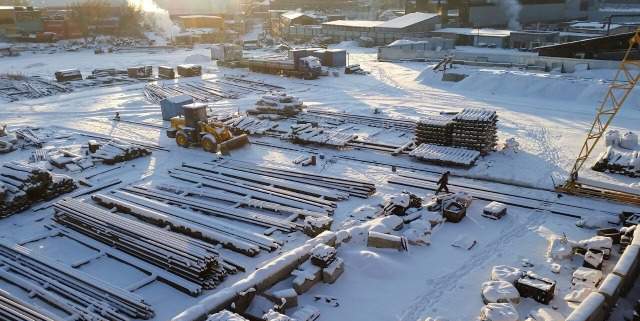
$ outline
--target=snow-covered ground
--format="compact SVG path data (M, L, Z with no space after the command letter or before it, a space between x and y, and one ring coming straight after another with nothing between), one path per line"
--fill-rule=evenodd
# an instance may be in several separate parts
M341 44L350 50L349 63L360 63L371 75L343 75L308 81L220 68L200 57L210 54L207 48L166 52L138 52L97 55L89 51L47 55L26 53L19 57L0 58L0 73L15 72L50 77L59 69L76 68L87 74L94 68L122 68L135 65L172 65L199 60L208 72L205 78L214 80L230 74L245 75L251 79L279 85L311 107L357 114L372 114L376 109L384 116L417 119L425 115L471 107L490 108L499 111L499 139L515 138L520 146L518 151L496 152L483 158L471 169L451 169L459 182L482 185L489 189L533 197L551 202L557 201L556 195L548 190L566 178L594 115L595 108L604 95L612 73L584 71L574 74L534 73L516 70L458 67L454 71L470 75L460 83L445 83L425 63L385 63L376 61L375 49L363 49ZM338 255L345 260L346 272L335 284L320 284L301 297L302 303L314 305L321 310L321 320L388 320L421 321L430 316L443 316L453 320L474 320L483 304L479 294L481 284L489 279L491 266L503 264L518 266L525 260L534 265L528 269L558 281L558 291L551 305L566 316L573 309L561 299L569 290L571 272L583 263L579 259L563 261L560 274L552 274L545 253L547 242L539 231L545 228L576 240L592 237L595 231L576 228L575 219L540 210L512 208L503 220L494 221L481 217L481 210L488 202L475 200L466 219L459 224L447 223L434 230L431 246L411 246L408 252L367 248L363 241L367 234L356 234L350 244L340 248ZM169 148L170 152L157 151L152 156L124 164L123 168L100 178L104 180L120 178L126 183L167 181L167 171L185 161L207 161L213 156L196 149L182 150L159 129L111 121L117 111L124 120L161 124L160 107L146 101L140 84L128 86L84 90L68 94L0 105L0 122L15 126L53 126L62 131L84 131L153 142ZM367 151L340 151L321 149L326 156L317 166L303 170L324 174L368 180L376 184L377 193L368 199L351 199L339 204L335 214L334 230L356 226L365 222L385 196L406 189L386 182L395 175L390 168L333 157L346 154L363 159L376 160L440 172L449 168L418 163L408 159ZM165 321L197 301L163 284L156 282L137 291L157 310L154 320ZM0 236L16 242L41 233L51 215L50 211L28 212L0 220ZM285 168L296 167L292 163L302 152L252 145L232 153L231 158ZM29 244L43 254L66 263L91 255L91 250L63 239L47 240ZM139 281L139 273L117 263L96 261L84 267L84 271L120 286ZM636 89L612 126L623 131L640 132L640 93ZM219 111L245 110L253 107L260 95L252 94L236 100L224 100L214 104L213 109ZM565 197L562 201L606 212L618 212L624 207L602 201ZM639 180L617 175L598 173L587 169L580 175L626 186ZM450 246L461 234L478 242L470 251ZM287 241L284 251L301 243L306 237L300 233L278 236ZM522 320L531 309L543 306L527 298L517 306ZM0 155L0 162L28 159L29 150ZM247 261L250 271L279 253L269 253ZM242 278L242 274L230 277L222 287ZM429 191L406 188L422 197ZM531 187L519 188L499 182ZM601 213L583 213L587 216Z

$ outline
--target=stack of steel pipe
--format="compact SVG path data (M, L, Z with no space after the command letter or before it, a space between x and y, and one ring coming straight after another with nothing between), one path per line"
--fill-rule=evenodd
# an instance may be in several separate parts
M176 275L200 285L206 289L211 289L224 279L227 273L220 261L215 248L211 245L197 240L191 239L175 233L110 212L98 207L72 199L66 199L54 204L56 212L53 218L58 222L88 236L162 268Z
M110 165L131 160L149 155L151 152L147 147L116 140L113 140L99 146L98 150L92 154L92 158L99 159L104 163Z
M255 256L262 249L270 251L279 248L279 243L272 238L243 229L237 226L170 205L148 198L151 193L161 196L174 197L178 199L179 195L151 188L136 186L121 190L115 191L111 194L96 194L92 196L93 200L104 207L115 208L122 212L130 214L148 223L162 227L169 227L172 231L215 244L219 244L234 251L250 256Z
M71 178L64 175L60 175L54 174L44 169L29 165L15 162L9 162L0 166L0 217L4 217L22 211L38 201L51 199L59 195L73 191L77 186Z
M0 289L0 320L17 321L64 321L64 320L53 314L37 306L21 300L7 292ZM79 320L78 318L74 318L73 321Z
M451 146L452 142L453 120L453 116L447 115L433 115L424 117L418 121L415 133L416 138L415 139L417 145L424 144L422 143L428 144L446 146Z
M335 201L348 198L348 196L353 196L362 198L366 198L375 193L376 189L374 184L364 181L324 175L315 174L292 170L263 166L248 162L236 160L219 160L201 165L184 164L184 166L201 169L213 173L219 173L222 175L239 179L258 182L268 185L279 186L285 189L316 196Z
M72 315L79 315L81 320L112 321L127 321L131 318L149 319L153 317L154 313L149 305L140 296L108 284L79 271L42 257L25 247L0 240L0 278L30 293L33 297L37 297Z
M345 123L366 125L371 127L391 129L402 131L413 132L416 127L416 122L412 120L382 117L335 112L317 109L309 109L305 112L298 115L298 117L302 119L313 120L311 119L323 120L337 124Z
M468 108L457 114L454 118L452 137L452 142L453 146L466 148L479 151L484 156L494 149L497 143L497 127L498 117L496 111L483 109L478 109Z

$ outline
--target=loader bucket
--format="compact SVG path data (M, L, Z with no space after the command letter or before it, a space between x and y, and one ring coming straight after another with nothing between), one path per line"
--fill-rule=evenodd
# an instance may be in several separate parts
M247 134L243 134L242 135L236 136L230 139L219 144L219 149L220 153L224 154L228 154L229 151L232 150L242 147L249 143L249 139Z

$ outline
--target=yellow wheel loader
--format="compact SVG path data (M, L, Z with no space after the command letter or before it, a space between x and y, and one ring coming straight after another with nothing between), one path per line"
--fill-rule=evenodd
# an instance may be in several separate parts
M220 152L225 154L234 149L239 148L249 143L248 135L244 134L237 136L233 136L230 130L222 123L209 119L206 112L206 105L202 104L192 104L183 106L183 116L180 116L171 118L171 126L167 131L168 138L175 138L177 144L182 147L188 148L192 145L200 145L205 151L213 153Z

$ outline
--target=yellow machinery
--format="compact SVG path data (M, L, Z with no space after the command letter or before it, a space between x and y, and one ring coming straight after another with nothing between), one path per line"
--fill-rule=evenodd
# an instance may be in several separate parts
M171 127L167 131L168 138L175 138L178 145L187 148L193 145L201 145L205 151L213 153L219 152L226 153L231 150L241 147L249 143L248 136L244 134L237 136L233 136L230 130L220 122L214 121L209 119L206 113L206 105L196 104L183 106L183 111L184 117L173 117L171 120Z
M593 186L578 180L578 174L586 161L616 115L622 107L627 98L640 79L640 60L633 60L631 54L635 47L640 45L640 29L638 29L633 36L614 80L610 85L604 100L598 108L596 117L586 138L583 144L579 155L572 169L568 180L561 186L557 188L559 191L571 194L600 197L622 202L633 204L640 205L640 195L601 186Z

